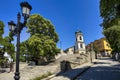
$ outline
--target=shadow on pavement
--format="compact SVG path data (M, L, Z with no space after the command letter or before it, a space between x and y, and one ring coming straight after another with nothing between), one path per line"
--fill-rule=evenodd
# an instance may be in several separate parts
M0 70L0 73L2 73L6 72L6 70Z
M57 77L61 76L65 77L71 80L120 80L120 64L114 64L116 65L112 64L111 66L111 63L106 61L107 62L95 62L95 64L93 64L98 66L94 66L90 68L90 66L88 66L81 68L72 69L65 72L62 72L62 71L57 74L56 76L59 76ZM109 60L110 59L112 62L112 59L109 58L105 59L107 58L103 58L102 60ZM105 65L107 64L110 66Z
M108 62L94 62L94 64L111 64Z
M55 75L58 77L58 76L62 76L70 79L70 80L74 80L76 77L82 74L86 71L88 71L86 70L90 67L88 66L87 66L83 68L72 69L65 72L62 71Z

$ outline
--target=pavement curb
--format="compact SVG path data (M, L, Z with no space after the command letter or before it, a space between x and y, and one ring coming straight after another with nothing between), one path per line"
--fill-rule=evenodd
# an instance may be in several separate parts
M67 75L68 76L68 79L66 79L67 77L65 77L60 80L76 80L79 76L81 76L83 73L85 73L90 67L97 63L98 61L97 59L92 62L92 63L85 63L85 64L78 66L68 71L65 72L61 72L60 74L59 73L55 73L52 75L47 77L48 77L41 80L52 80L52 79L55 80L55 79L59 79L60 78L60 76L64 76L64 75ZM74 72L74 69L78 69L78 68L81 68L81 70L78 70L77 72ZM69 74L73 72L74 73L74 75ZM54 79L54 78L56 78ZM65 78L65 79L64 78Z
M56 74L52 74L54 75L48 76L47 78L41 79L44 80L49 80L54 77L56 76Z
M95 64L90 64L88 65L80 68L84 68L84 69L78 72L73 76L69 78L69 80L73 80L77 79L78 76L80 76L85 72L93 65ZM69 71L65 71L67 72L64 72L60 74L57 76L56 75L58 74L54 74L46 78L42 79L43 80L49 80L53 78L58 77L62 74L69 74ZM74 70L74 69L73 68L73 70ZM72 70L71 69L71 71L72 71Z

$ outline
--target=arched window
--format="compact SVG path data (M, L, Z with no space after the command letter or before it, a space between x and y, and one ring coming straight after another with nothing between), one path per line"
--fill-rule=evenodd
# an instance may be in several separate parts
M80 44L80 48L83 48L83 44Z
M80 35L79 39L82 40L82 37Z

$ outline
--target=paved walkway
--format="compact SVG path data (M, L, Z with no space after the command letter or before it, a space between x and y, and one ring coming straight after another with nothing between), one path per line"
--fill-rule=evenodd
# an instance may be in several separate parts
M23 64L21 65L20 63L21 68L20 66L20 76L21 76L20 80L29 80L37 76L39 76L45 74L49 72L56 72L58 69L58 65L60 64L56 65L52 65L40 66L26 66ZM14 72L7 73L9 72L9 69L7 69L7 72L1 73L0 74L0 80L14 80L13 76L14 78Z
M105 57L100 60L95 64L88 70L82 75L80 75L79 78L78 76L76 80L120 80L120 63L117 61L113 61L112 59Z
M90 63L86 63L81 65L80 65L71 70L68 71L57 76L52 77L54 78L48 79L49 80L74 80L77 76L81 74L88 69L94 64ZM98 60L93 61L96 62ZM44 78L44 80L45 80L45 79Z
M74 80L79 77L78 76L80 76L83 72L87 71L87 69L89 69L90 68L91 69L90 67L92 66L92 67L95 67L96 66L96 64L100 66L104 65L104 66L114 66L115 68L118 68L119 66L116 66L116 65L120 65L120 63L116 61L112 61L112 59L109 59L110 58L105 57L99 60L95 60L93 63L96 63L97 64L85 63L86 64L81 65L74 68L74 69L71 70L61 74L57 76L55 76L46 80ZM119 80L119 79L113 79L113 80ZM100 78L99 80L104 80ZM84 79L79 79L79 80L84 80ZM89 77L88 79L85 79L86 80L90 79ZM109 80L109 79L105 79L105 80ZM108 64L108 63L111 63L111 64ZM106 73L104 73L105 75ZM93 80L92 78L91 80ZM112 80L111 78L110 80ZM97 79L94 79L97 80ZM98 63L99 63L99 64ZM119 72L119 71L118 72ZM95 73L94 73L95 74ZM110 73L111 74L111 73ZM90 74L89 74L90 75ZM90 76L89 76L90 77ZM95 77L95 76L94 76ZM45 79L44 79L45 80Z
M53 72L59 71L60 67L59 64L55 64L57 65L53 65L39 66L33 66L19 65L21 66L20 69L20 76L21 76L20 80L29 80L33 78L47 73L50 72L55 73ZM80 65L76 67L73 69L61 74L58 76L52 75L53 78L48 79L49 80L71 80L75 78L78 74L82 73L85 69L89 68L92 64L90 63L87 63ZM13 79L14 75L14 72L9 73L5 72L6 73L0 73L0 80L14 80L14 77ZM47 79L43 79L46 80L47 80Z

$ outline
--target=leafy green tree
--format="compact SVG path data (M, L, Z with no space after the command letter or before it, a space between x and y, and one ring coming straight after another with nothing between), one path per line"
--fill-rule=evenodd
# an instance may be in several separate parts
M51 40L52 39L54 42L58 42L59 38L58 40L58 36L56 32L55 31L54 27L49 20L48 20L44 18L38 14L34 14L32 15L31 15L29 19L27 24L28 28L28 34L29 32L31 36L37 34L45 36L49 36Z
M58 37L57 32L56 34L55 29L54 27L49 20L48 20L44 18L38 14L33 14L33 16L32 14L28 20L27 26L28 30L27 32L30 33L30 38L22 43L21 46L21 50L22 52L26 52L27 50L27 52L30 56L32 60L36 61L42 58L42 59L45 58L48 60L52 59L59 51L59 50L56 45L56 44L58 41L59 40Z
M104 29L105 29L109 28L118 23L118 22L120 15L120 1L118 0L100 0L100 15L103 19L103 21L101 25L103 28Z
M1 20L0 23L0 38L2 38L2 36L4 33L4 24Z
M27 41L24 41L25 42L21 42L20 45L20 61L21 61L25 62L28 54L29 54L27 48L28 50L27 46L27 42L26 44ZM28 60L27 59L27 61L28 61Z
M10 55L13 60L15 60L15 49L14 44L11 43L12 39L13 38L9 36L5 36L7 37L3 38L3 44L5 53L6 52Z
M120 26L118 25L114 25L114 26L105 30L104 31L105 36L107 36L107 39L111 45L111 46L113 50L113 51L118 52L120 52ZM109 34L108 35L108 33L109 33Z
M4 24L1 20L0 23L0 65L3 61L3 56L4 52L3 41L4 28Z
M114 52L120 52L120 1L118 0L100 0L100 14L103 19L103 21L101 25L103 28L103 33L110 44L110 45Z
M0 23L0 48L3 44L3 40L4 28L4 24L1 20Z
M1 47L0 52L2 52L4 55L4 52L6 52L11 55L11 56L14 60L14 52L15 54L14 45L10 42L13 40L13 36L12 33L9 33L9 36L7 36L3 38L4 30L4 24L1 20L0 23L0 49Z
M52 39L51 40L49 36L41 36L38 34L31 36L28 40L29 45L28 43L29 48L29 52L33 53L30 55L32 55L38 58L38 59L42 56L48 58L46 59L50 59L55 56L58 51L57 46L56 48L56 44Z

